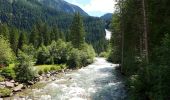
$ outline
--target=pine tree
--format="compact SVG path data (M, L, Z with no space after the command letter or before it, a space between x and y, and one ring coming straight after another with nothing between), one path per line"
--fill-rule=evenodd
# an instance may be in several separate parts
M39 38L39 34L38 36L39 33L36 27L37 26L34 26L29 39L29 43L30 43L35 47L37 48L39 43L39 40L38 42Z
M12 29L10 33L10 41L11 47L15 53L16 54L17 53L17 49L18 41L19 33L17 29L16 28L12 28Z
M50 37L50 33L48 28L49 28L46 23L43 27L43 31L42 34L43 32L44 45L46 45L46 46L50 44L51 42Z
M52 28L51 35L50 36L51 40L57 41L59 38L59 31L57 26L56 25Z
M21 33L20 34L18 42L18 49L21 49L22 50L23 45L27 43L26 33L23 32Z
M72 43L75 48L80 48L81 46L85 41L85 33L83 25L83 22L81 17L79 13L76 13L73 19L73 21L71 27L71 35L70 33L71 41Z
M0 35L2 35L6 38L9 39L9 30L7 24L0 24Z

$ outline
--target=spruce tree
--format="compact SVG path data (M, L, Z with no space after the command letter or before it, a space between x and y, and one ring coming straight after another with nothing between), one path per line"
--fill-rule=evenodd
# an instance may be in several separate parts
M9 39L9 29L7 25L8 24L0 24L0 35L3 35L5 38Z
M17 53L17 49L18 41L19 33L17 29L16 28L12 28L11 32L10 33L10 42L12 50L16 53L15 54Z
M29 43L30 43L35 47L37 48L39 43L39 40L38 42L39 38L39 37L38 33L39 34L38 30L36 26L34 26L29 39Z
M71 40L70 40L75 48L80 48L81 46L85 41L85 33L83 25L83 22L81 17L79 13L76 13L74 16L73 21L71 27L71 35L70 36Z
M42 34L43 32L44 45L46 45L46 46L50 44L51 43L50 38L50 32L49 32L47 24L46 23L43 27L43 30Z
M23 45L27 43L26 33L22 33L24 32L20 33L19 39L18 42L18 49L21 49L22 50Z

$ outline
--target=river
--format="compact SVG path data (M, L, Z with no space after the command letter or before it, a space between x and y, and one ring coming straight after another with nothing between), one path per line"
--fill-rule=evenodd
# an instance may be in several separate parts
M38 89L39 88L30 89L29 92L22 97L25 97L19 100L125 100L126 96L126 92L125 87L123 83L123 79L122 79L120 74L116 69L117 64L113 64L108 62L103 58L95 58L95 62L92 64L84 68L63 74L60 78L55 81L47 82L48 83L44 86ZM12 98L18 100L20 98L16 96Z

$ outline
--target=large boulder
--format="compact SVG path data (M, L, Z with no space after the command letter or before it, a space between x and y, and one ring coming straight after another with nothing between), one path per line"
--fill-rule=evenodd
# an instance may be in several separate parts
M21 91L24 86L23 84L20 84L12 89L14 90L12 91L16 92Z
M14 87L14 83L13 83L6 81L5 84L5 86L9 88L13 88Z

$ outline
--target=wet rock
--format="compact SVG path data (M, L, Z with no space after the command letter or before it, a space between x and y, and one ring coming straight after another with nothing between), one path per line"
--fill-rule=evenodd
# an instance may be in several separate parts
M13 84L16 86L18 86L20 84L17 82Z
M0 82L0 85L5 85L5 82Z
M32 81L28 81L28 85L33 85L35 83Z
M5 84L5 86L9 88L13 88L14 87L14 83L13 83L6 81Z
M20 84L14 88L13 89L14 93L15 92L21 91L24 86L23 84Z
M40 75L39 80L43 80L43 76L41 76Z
M0 88L5 88L5 85L0 85Z
M57 79L53 77L51 78L53 82L54 81Z
M49 77L52 75L48 74L46 76L47 78L51 78Z
M13 80L9 81L12 83L15 83L15 81Z

